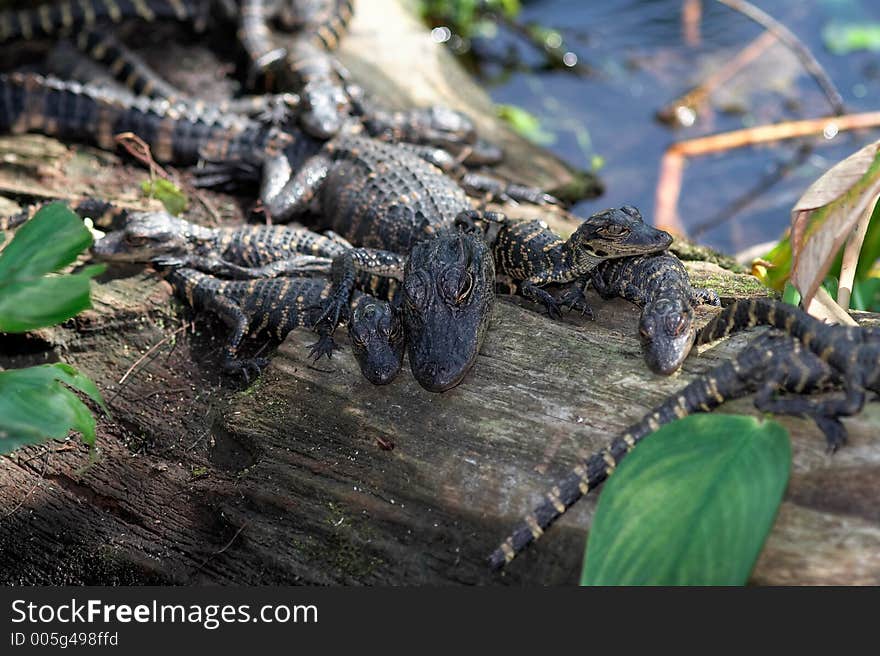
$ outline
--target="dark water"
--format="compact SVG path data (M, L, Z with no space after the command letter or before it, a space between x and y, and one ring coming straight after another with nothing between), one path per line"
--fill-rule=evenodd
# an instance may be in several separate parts
M539 0L525 3L521 17L560 30L567 46L596 72L583 78L567 72L512 72L499 64L483 66L495 102L519 105L537 115L554 140L549 147L567 161L587 169L598 156L604 161L600 173L607 186L606 195L575 207L580 215L627 203L640 207L647 218L653 216L659 162L666 148L675 141L767 123L829 115L830 106L811 77L778 46L763 55L713 96L710 110L691 127L672 129L655 120L654 112L701 81L708 72L729 59L761 33L762 28L717 2L704 0L700 44L694 48L684 43L681 18L682 0ZM716 216L732 203L744 198L747 204L719 226L698 231L698 240L729 252L778 238L789 222L789 210L807 186L827 168L865 144L880 137L879 131L841 134L830 141L820 137L806 140L813 150L796 159L803 141L791 141L694 158L686 166L678 212L689 231ZM836 56L825 48L821 32L830 22L857 23L880 22L880 3L875 0L756 0L756 4L786 25L807 44L837 86L850 112L880 111L880 53L860 52ZM753 190L781 165L790 168L783 180L759 193ZM526 64L540 61L528 47L515 48Z

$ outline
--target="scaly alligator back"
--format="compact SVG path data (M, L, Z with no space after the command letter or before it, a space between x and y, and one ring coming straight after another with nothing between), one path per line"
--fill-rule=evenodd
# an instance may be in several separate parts
M146 142L156 160L186 165L195 163L203 158L219 161L238 158L252 160L262 154L280 151L295 139L292 135L236 115L226 115L210 111L198 112L189 107L120 94L36 75L15 73L0 76L0 131L16 133L35 132L88 143L110 150L116 147L116 134L131 132Z
M462 211L471 209L465 191L437 168L409 150L365 137L339 135L326 146L334 162L321 189L322 220L324 225L356 245L408 253L417 242L451 230L456 216Z

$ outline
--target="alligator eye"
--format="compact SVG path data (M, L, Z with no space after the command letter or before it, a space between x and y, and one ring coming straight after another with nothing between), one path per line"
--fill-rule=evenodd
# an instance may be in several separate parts
M627 227L619 225L609 225L600 229L600 233L605 236L614 237L621 237L625 236L630 233L630 229Z
M133 246L142 246L146 244L149 240L147 237L130 234L125 234L125 241L128 245Z
M366 347L366 340L359 335L355 334L351 334L351 340L354 346L361 348Z
M639 333L642 338L648 340L652 339L652 335L653 331L647 326L643 326L639 328Z
M683 333L689 324L689 317L684 314L678 314L669 318L669 328L670 332L673 336L677 336Z
M470 273L466 273L464 277L462 286L459 292L456 297L456 303L461 303L467 299L471 292L473 287L473 277Z

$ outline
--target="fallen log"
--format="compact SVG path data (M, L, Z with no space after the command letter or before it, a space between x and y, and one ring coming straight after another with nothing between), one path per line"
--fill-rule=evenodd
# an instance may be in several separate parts
M690 358L678 376L659 379L644 367L636 337L638 310L624 301L594 301L597 321L569 318L557 323L509 299L498 300L487 340L474 369L461 386L441 395L426 393L406 371L388 387L374 387L362 379L347 350L315 365L305 357L311 334L297 330L275 351L265 375L247 388L222 376L217 363L225 329L210 317L193 319L155 275L138 267L114 267L94 284L94 308L62 326L19 337L0 337L0 368L63 360L77 366L98 383L114 414L100 420L96 458L74 439L21 450L0 460L0 582L7 584L568 584L576 582L595 499L585 499L503 575L490 575L483 559L556 476L701 372L730 357L748 338L740 335ZM793 440L794 472L782 509L752 579L759 584L880 583L880 442L880 404L847 421L851 444L829 457L817 429L806 421L781 417ZM131 191L146 173L107 154L45 141L54 158L51 168L17 165L0 168L0 189L26 195L49 186L75 193L90 189L137 203ZM709 264L688 263L696 282L732 298L765 293L755 280ZM237 200L219 194L210 196L224 220L237 219L242 211ZM725 405L720 411L755 413L747 399ZM25 137L11 140L20 149L34 142Z

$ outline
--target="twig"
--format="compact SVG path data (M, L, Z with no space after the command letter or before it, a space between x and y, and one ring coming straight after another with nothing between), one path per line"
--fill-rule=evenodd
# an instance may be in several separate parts
M846 243L843 253L837 298L837 302L844 310L849 309L853 286L860 253L875 206L880 199L879 195L870 202Z
M125 132L115 135L114 139L123 149L149 169L151 180L158 174L161 177L174 183L172 176L159 165L152 156L150 146L142 139L137 135L132 132Z
M183 331L188 327L188 324L184 324L155 344L146 352L133 364L129 368L116 384L122 385L132 373L143 361L164 344Z
M843 99L830 78L810 51L786 26L746 0L716 0L722 4L746 16L772 33L797 56L806 70L815 80L828 99L835 115L843 115L846 111Z
M49 448L41 455L45 456L43 467L37 480L14 508L4 515L3 514L2 519L6 519L10 517L21 508L30 495L34 492L44 478L45 472L47 468L49 457L52 452Z
M702 15L702 0L684 0L682 7L682 19L683 37L685 42L688 46L695 47L699 46L701 41L700 27L700 23Z
M712 216L692 227L688 232L693 239L698 239L702 234L723 224L735 216L757 198L761 196L786 177L791 171L805 162L813 150L811 144L803 144L792 158L778 166L755 185Z
M828 293L821 285L806 308L807 313L816 318L821 320L844 325L857 326L858 324L853 319Z
M710 94L733 77L741 70L755 60L778 40L772 32L766 31L747 45L733 58L695 87L667 104L657 111L656 115L658 119L666 123L683 123L679 117L682 109L694 111L706 102Z
M661 160L660 171L656 193L655 214L655 223L658 227L680 234L685 232L677 212L677 205L681 190L684 162L687 158L770 142L821 134L830 139L839 132L880 126L880 112L865 113L788 122L755 127L678 142L669 147Z
M197 566L196 570L201 570L210 559L216 556L223 554L234 542L242 532L249 524L249 520L245 522L235 533L225 546L207 557Z

